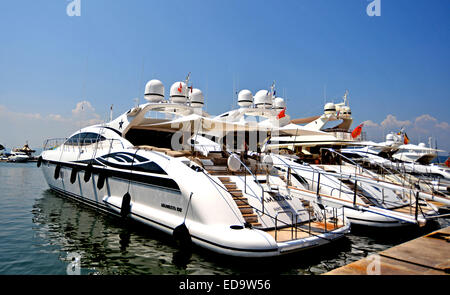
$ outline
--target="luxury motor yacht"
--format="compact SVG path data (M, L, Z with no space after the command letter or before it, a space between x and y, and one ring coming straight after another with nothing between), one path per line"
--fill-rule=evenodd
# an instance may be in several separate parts
M353 223L379 227L395 227L410 224L424 225L428 218L433 218L437 211L436 207L416 198L415 191L408 190L399 183L387 182L380 183L377 175L361 169L357 164L347 161L343 163L341 159L332 163L321 158L323 150L337 148L351 144L357 144L353 137L345 138L351 123L351 112L346 102L339 105L339 110L331 103L326 104L324 114L304 126L294 125L286 114L284 100L273 96L274 90L259 90L254 97L249 90L242 90L238 96L239 109L230 111L215 118L229 122L257 122L261 126L268 126L291 132L277 135L272 134L263 147L263 151L270 151L274 165L284 177L291 194L335 208L345 208L345 214ZM339 128L331 128L325 132L321 131L325 123L331 118L335 119L341 115L344 119ZM436 196L423 195L424 198L432 199ZM335 136L337 132L343 133L339 136ZM316 133L306 133L312 130ZM305 159L313 163L308 163Z
M366 153L383 157L393 161L425 165L430 164L437 156L439 152L446 152L435 148L425 146L425 143L420 143L417 145L409 143L406 133L403 130L397 133L392 132L386 135L386 141L380 143L370 142L361 142L361 146L353 146L351 149L359 153Z
M436 156L437 152L442 150L427 148L422 144L419 146L408 144L403 144L404 140L404 134L400 132L400 134L391 133L386 136L386 141L381 143L369 142L360 142L360 145L350 146L341 149L342 154L366 166L371 168L380 166L384 169L388 169L399 177L403 177L409 182L418 186L423 190L430 192L440 192L446 194L450 193L450 170L446 167L434 164L425 164L430 159ZM406 161L402 160L406 154L410 155L415 154ZM403 149L408 147L409 152Z
M136 220L172 235L181 247L188 247L191 243L222 254L249 257L277 256L327 244L342 237L349 232L350 225L342 211L323 209L314 202L290 195L283 179L274 167L271 155L263 153L248 154L234 148L233 140L239 133L256 139L255 145L262 145L265 138L251 135L274 130L258 125L235 122L225 122L212 118L202 110L204 98L201 90L190 87L187 79L171 86L169 100L165 99L163 84L157 80L148 81L145 88L145 97L148 102L134 107L110 122L80 129L66 139L49 139L44 144L44 149L37 163L42 170L49 187L60 194L121 217Z

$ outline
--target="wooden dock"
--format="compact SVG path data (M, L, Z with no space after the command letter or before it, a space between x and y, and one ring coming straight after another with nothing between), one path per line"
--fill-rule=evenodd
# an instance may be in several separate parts
M404 243L372 255L360 260L349 264L326 273L323 275L441 275L450 274L450 226Z

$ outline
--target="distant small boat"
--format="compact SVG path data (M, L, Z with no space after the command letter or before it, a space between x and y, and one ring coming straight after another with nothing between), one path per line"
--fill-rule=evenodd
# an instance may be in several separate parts
M35 157L32 154L36 151L29 147L28 143L27 143L21 148L14 148L11 152L7 159L8 162L23 162L34 161Z
M22 152L12 152L10 156L8 157L8 161L11 162L27 162L30 158L31 157Z
M13 149L13 152L18 152L23 153L30 157L33 155L30 155L36 151L34 150L32 150L29 146L27 142L22 148L17 148Z

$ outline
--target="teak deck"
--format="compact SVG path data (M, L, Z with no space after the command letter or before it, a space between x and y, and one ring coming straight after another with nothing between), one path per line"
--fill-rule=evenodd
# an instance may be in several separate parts
M311 236L321 234L325 232L325 224L321 222L311 222L311 235L309 232L309 226L308 222L304 223L304 224L297 226L297 228L290 226L277 229L275 236L275 230L269 230L265 232L269 233L278 242L283 242L298 239L307 238ZM336 227L335 223L327 222L326 227L328 232L342 227L342 223L339 223Z

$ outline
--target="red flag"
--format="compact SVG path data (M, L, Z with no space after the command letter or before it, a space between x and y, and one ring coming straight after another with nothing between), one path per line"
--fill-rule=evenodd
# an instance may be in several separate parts
M408 138L406 133L404 133L404 143L405 145L409 143L409 138Z
M448 167L450 167L450 157L445 161L445 165Z
M277 116L277 119L281 119L281 118L285 117L285 112L286 108L285 108L281 111L280 112Z
M361 133L363 125L363 123L361 124L354 129L351 134L352 136L352 138L354 138L358 137Z
M182 85L180 82L180 86L177 88L178 92L182 93Z

